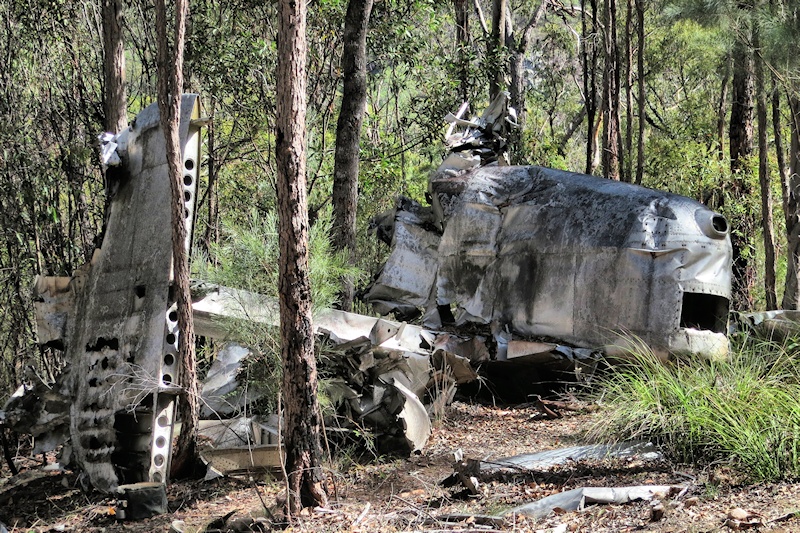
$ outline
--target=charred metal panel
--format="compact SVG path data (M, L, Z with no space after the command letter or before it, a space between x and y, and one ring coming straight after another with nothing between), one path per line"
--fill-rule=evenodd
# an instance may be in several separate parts
M430 179L431 208L440 230L418 238L406 226L410 220L402 208L397 210L392 252L383 271L366 296L380 312L399 311L407 314L409 306L426 310L426 326L439 327L443 321L437 312L452 307L456 325L472 323L487 325L499 342L511 338L552 338L577 346L614 350L639 337L660 353L683 351L703 352L713 357L727 354L726 328L731 282L731 248L726 219L701 204L686 197L601 178L533 166L478 166L477 159L463 156L485 152L499 116L469 121L470 131L447 139L461 159L472 163L453 166L449 156ZM416 218L422 220L425 207L414 207Z
M506 328L523 337L547 336L581 346L615 344L620 333L638 336L660 350L680 349L681 319L686 294L714 295L726 302L730 296L730 244L724 222L717 220L721 230L697 222L719 217L703 205L685 197L604 179L538 167L483 167L452 179L444 175L431 181L432 190L451 208L446 214L439 252L437 305L454 304L458 310L457 323L477 322ZM694 325L711 325L710 334L722 334L727 305L705 310L711 319ZM464 187L460 192L452 184L455 179Z
M96 251L83 285L72 287L76 300L75 310L67 328L66 342L67 358L73 365L73 398L70 430L75 457L94 487L104 491L113 490L118 484L146 481L165 482L167 476L176 393L177 359L177 323L169 292L172 270L170 210L171 192L166 161L164 136L160 127L157 103L139 113L129 128L113 139L121 164L108 169L107 176L112 196L102 247ZM199 103L196 95L183 95L181 110L180 135L184 165L184 193L187 230L191 234L199 156L199 127L191 121L198 117Z

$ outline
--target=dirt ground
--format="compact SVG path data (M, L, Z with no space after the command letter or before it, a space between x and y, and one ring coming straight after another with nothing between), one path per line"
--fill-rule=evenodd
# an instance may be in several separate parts
M442 420L436 421L432 437L424 452L406 459L380 458L364 463L342 453L330 466L331 504L325 509L307 510L288 527L292 531L322 532L327 531L377 532L382 531L475 532L497 531L604 532L638 531L701 532L740 530L800 532L800 485L788 483L748 485L740 483L730 469L722 465L703 469L661 461L620 460L595 462L575 461L554 470L480 483L473 495L461 484L445 488L441 483L453 473L453 453L460 448L465 458L486 460L580 444L580 434L602 411L564 412L560 419L542 419L539 411L531 405L501 407L455 402ZM282 488L280 482L229 478L209 481L175 482L167 488L171 513L136 522L117 521L113 513L114 500L96 493L85 494L79 489L75 472L44 471L33 460L23 460L24 471L12 478L4 464L0 474L0 520L10 532L167 532L173 523L184 532L275 530L287 527L279 521L274 503ZM510 515L499 517L510 508L573 488L653 484L679 486L675 493L656 502L636 502L618 505L590 505L580 512L558 510L539 520ZM231 513L227 521L220 519Z

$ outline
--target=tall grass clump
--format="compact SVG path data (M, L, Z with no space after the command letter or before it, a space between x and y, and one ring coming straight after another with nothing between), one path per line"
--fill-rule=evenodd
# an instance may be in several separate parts
M656 441L673 458L686 462L705 463L727 460L754 481L800 478L800 345L792 341L778 343L744 337L734 340L729 359L721 361L710 361L698 356L679 356L665 363L640 344L623 362L615 365L600 378L595 394L607 414L589 430L589 437L604 442L642 439Z

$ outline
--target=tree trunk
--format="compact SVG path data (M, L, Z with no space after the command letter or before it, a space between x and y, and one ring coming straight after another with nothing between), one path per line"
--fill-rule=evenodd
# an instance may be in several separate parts
M635 184L641 184L643 180L644 166L644 147L645 125L645 61L645 0L635 0L637 16L637 40L638 46L637 57L638 121L637 160Z
M772 78L772 122L777 165L779 174L782 197L782 204L785 220L785 228L787 231L790 227L789 206L789 188L788 175L786 169L786 158L784 148L781 113L780 98L781 93L778 81L773 73Z
M597 139L595 134L597 118L597 82L596 77L598 53L597 48L591 37L597 30L598 25L597 14L597 0L590 0L591 21L587 18L586 0L581 0L581 14L582 36L581 40L582 54L582 66L584 95L586 108L587 128L586 162L585 174L593 174L595 166L594 164Z
M789 98L791 135L789 157L788 198L786 211L787 225L787 271L782 306L785 309L797 310L800 302L800 98L793 94Z
M292 0L279 0L278 59L276 82L276 134L277 194L279 217L279 287L281 351L283 370L282 386L285 422L284 446L286 470L288 477L287 515L296 514L303 506L326 505L327 499L321 465L321 414L317 398L317 378L311 310L311 294L308 267L308 242L309 236L306 185L306 3Z
M207 156L208 188L206 195L208 203L207 210L207 220L203 242L203 247L207 254L215 244L219 243L219 216L218 179L219 170L216 140L217 133L213 119L208 125L206 146ZM210 116L214 117L215 105L212 100Z
M621 153L620 146L619 97L620 81L616 25L617 12L616 0L605 0L603 15L604 37L603 101L602 105L603 127L602 150L603 173L607 179L620 180L620 161Z
M720 90L720 94L717 109L717 128L718 156L719 160L723 161L725 157L725 120L727 105L728 87L730 80L731 61L729 60L725 63Z
M185 39L185 27L188 10L187 0L175 0L174 36L171 51L167 30L166 0L155 0L157 42L159 110L161 126L164 132L166 144L166 153L172 197L171 214L174 288L177 304L179 335L179 357L181 368L178 384L184 389L179 402L179 417L182 421L181 429L173 455L171 475L178 477L193 474L198 461L196 447L199 412L198 393L195 364L194 330L191 305L190 278L186 240L185 210L183 193L182 156L179 134L180 111L183 81L183 55Z
M119 133L127 127L127 100L125 84L125 63L124 48L122 36L122 0L102 0L101 9L102 9L104 56L104 81L105 87L104 98L105 130L112 133Z
M504 87L505 60L504 59L504 42L506 31L506 12L508 8L508 4L507 0L493 0L492 24L491 33L489 44L490 48L489 53L490 67L493 73L490 78L489 97L490 103Z
M469 8L467 0L453 0L456 26L456 42L459 66L458 77L459 75L459 92L462 102L469 102L469 55L468 51L469 45Z
M754 59L754 67L756 90L759 163L759 178L762 207L761 221L765 254L764 279L767 310L773 310L777 308L775 261L775 243L772 211L773 207L768 161L766 92L764 80L763 61L757 53ZM759 50L759 39L758 30L754 30L753 45L755 50Z
M625 125L624 144L622 152L624 155L624 171L621 176L621 180L630 183L633 181L633 160L632 156L633 134L633 59L633 36L634 13L633 0L626 0L625 25L625 71L626 75L625 92L625 106L626 118Z
M527 162L522 144L522 136L526 119L525 98L523 71L524 59L526 55L533 32L545 14L548 0L543 0L537 4L536 9L518 35L513 31L510 22L506 24L508 28L506 46L510 54L509 58L510 90L510 105L516 109L518 128L512 129L509 136L510 155L512 164L523 164Z
M752 153L753 143L753 67L752 58L744 44L738 42L734 45L733 60L732 104L729 131L730 155L730 165L732 176L732 184L731 197L737 201L745 199L752 193L748 177L747 160ZM752 289L755 284L755 270L752 259L754 254L753 237L756 227L756 222L753 213L745 212L738 222L738 228L731 235L733 254L733 296L734 308L744 311L752 309L753 305Z
M772 120L776 159L779 175L785 227L786 243L791 241L792 216L790 210L790 200L789 177L786 170L786 160L784 148L781 113L780 98L781 93L778 81L773 72L772 79ZM791 296L795 290L787 283L792 277L796 283L797 275L791 275L794 258L790 251L787 255L787 269L784 284L784 292L780 308L788 309L789 300L786 295Z
M342 68L344 81L341 107L337 125L333 190L333 242L335 250L345 250L353 263L355 259L356 245L356 223L360 145L360 137L365 110L367 94L366 63L366 39L373 0L350 0L345 18L343 44ZM340 299L340 308L346 311L352 311L354 293L353 280L344 279Z

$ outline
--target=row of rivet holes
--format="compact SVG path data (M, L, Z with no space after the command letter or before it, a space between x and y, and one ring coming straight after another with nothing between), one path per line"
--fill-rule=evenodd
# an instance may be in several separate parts
M164 358L164 365L171 366L175 363L174 355L171 353L167 353ZM184 184L187 188L192 186L193 182L193 176L187 173L184 177ZM168 333L166 339L167 343L172 346L175 346L176 337L174 333ZM187 159L184 164L185 168L190 172L194 169L194 161L191 159ZM192 195L191 191L185 188L184 195L185 204L191 201ZM164 374L162 379L165 384L172 384L172 376L168 374ZM173 322L177 322L177 315L174 311L170 313L169 319ZM185 217L188 219L190 215L190 211L187 207L185 210Z
M165 460L163 453L159 453L154 458L154 465L158 468L162 468ZM167 353L164 357L164 366L171 366L176 362L173 353ZM155 444L157 448L162 449L166 446L166 438L160 435L156 440ZM157 422L160 427L166 427L169 423L167 415L162 415L158 418ZM185 174L183 179L185 187L191 187L193 183L193 178L191 174ZM170 332L166 337L167 344L171 346L175 346L176 337L174 333ZM185 167L188 171L192 171L194 167L194 161L190 159L185 161ZM187 204L192 198L190 190L185 189L184 194L184 200ZM172 376L168 374L164 374L162 379L165 384L172 384ZM160 472L155 472L152 479L156 482L161 482L163 478ZM173 323L177 321L177 313L173 311L168 316L169 320ZM190 215L190 211L186 207L184 216L188 219Z

